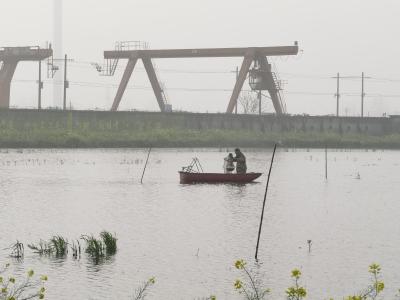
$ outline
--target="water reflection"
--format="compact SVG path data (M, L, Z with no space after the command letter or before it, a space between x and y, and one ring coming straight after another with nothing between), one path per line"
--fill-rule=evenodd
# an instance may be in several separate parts
M398 257L400 229L398 222L399 201L392 196L400 193L398 178L398 152L330 151L328 182L324 176L324 151L304 150L278 151L271 179L259 252L259 262L254 264L254 255L266 179L266 174L256 183L248 185L179 185L178 170L196 156L208 172L220 172L224 149L154 149L150 158L143 185L139 184L146 153L146 149L98 150L0 150L0 220L2 228L6 228L0 236L0 249L4 249L17 239L27 244L44 236L62 235L70 239L85 233L97 233L105 229L117 234L119 250L115 256L94 263L84 252L79 260L73 259L70 252L66 258L41 257L26 250L24 260L12 262L12 271L23 277L29 268L49 276L48 299L129 299L135 287L152 276L158 279L150 299L175 299L179 290L179 299L194 299L209 294L216 294L221 299L240 299L231 286L238 274L233 266L235 260L243 258L272 291L271 299L283 299L284 291L290 284L290 271L295 268L301 268L312 299L324 299L328 288L332 297L339 298L354 291L354 286L364 286L364 280L344 271L350 265L360 275L371 262L377 261L383 265L389 295L400 279L396 271L400 266ZM249 171L265 172L271 157L271 150L246 151ZM8 252L1 251L1 261L9 261ZM308 254L307 239L313 240L312 252ZM361 180L354 180L358 172Z

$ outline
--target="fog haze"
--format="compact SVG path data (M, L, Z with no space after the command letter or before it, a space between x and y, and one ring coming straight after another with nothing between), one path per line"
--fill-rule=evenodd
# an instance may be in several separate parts
M250 0L245 1L211 0L195 1L117 0L113 1L97 0L69 0L63 2L63 50L74 60L69 67L69 79L72 83L67 96L75 109L110 109L125 63L121 61L114 77L100 77L90 62L103 63L103 50L111 50L116 41L139 40L150 42L150 48L180 48L235 47L291 45L298 40L301 51L297 57L270 58L278 68L280 76L286 82L284 93L289 114L334 114L336 109L336 81L330 78L338 72L344 76L360 76L362 71L371 78L366 81L366 97L365 112L370 115L400 114L400 80L399 63L400 43L397 38L400 25L400 3L394 0L374 1L348 0L330 1L310 0L306 1L290 0L272 1ZM155 60L161 79L165 84L168 98L174 109L196 112L224 112L234 85L236 67L242 63L240 59L191 59ZM44 45L53 39L53 4L51 0L15 0L2 3L0 46ZM129 87L121 103L120 109L158 110L157 103L140 62L131 79ZM37 65L33 63L19 64L12 87L11 106L35 107L37 99L36 87ZM353 78L341 80L341 115L360 115L361 80ZM52 102L51 80L46 78L43 99L44 106L50 106ZM272 102L267 101L265 110L273 112Z

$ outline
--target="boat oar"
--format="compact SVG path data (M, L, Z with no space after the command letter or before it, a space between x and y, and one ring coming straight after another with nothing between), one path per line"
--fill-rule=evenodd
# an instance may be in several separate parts
M260 238L262 227L263 220L265 207L267 194L269 184L272 168L276 150L277 146L277 144L275 144L273 152L269 170L266 187L265 191L263 204L259 229L257 242L255 255L255 259L258 260L258 251Z
M141 179L141 184L143 183L143 179L147 166L149 158L152 148L150 146L147 157L143 171Z

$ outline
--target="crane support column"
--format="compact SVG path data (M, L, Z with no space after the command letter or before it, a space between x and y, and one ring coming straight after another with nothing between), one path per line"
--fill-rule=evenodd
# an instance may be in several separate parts
M146 71L153 89L155 95L159 106L162 113L165 111L165 105L161 87L159 82L153 65L151 59L147 57L143 57L142 60Z
M235 86L227 108L227 113L232 113L234 109L237 104L238 98L239 96L247 76L249 70L252 63L254 59L254 55L253 53L249 53L245 55Z
M18 62L19 61L7 61L9 62L4 62L4 63L0 71L0 108L4 109L5 108L9 108L10 102L10 98L11 82L17 66Z
M284 113L284 109L283 104L280 97L279 90L277 84L278 84L274 78L271 71L271 64L269 64L267 58L265 57L259 57L258 61L261 67L265 71L263 75L264 79L266 82L267 86L266 88L269 93L275 110L277 115L281 115Z
M136 57L137 58L133 58L129 59L128 63L125 70L121 81L116 95L112 106L111 111L117 111L119 105L123 95L125 91L131 77L133 71L137 62L138 58Z

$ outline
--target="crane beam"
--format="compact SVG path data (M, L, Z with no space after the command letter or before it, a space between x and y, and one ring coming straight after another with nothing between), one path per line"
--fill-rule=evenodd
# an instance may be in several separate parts
M196 58L219 57L244 57L249 50L263 56L275 56L296 55L299 49L297 45L292 46L259 47L245 48L210 48L188 49L174 49L152 50L122 50L104 51L104 57L107 59L128 59L133 56L137 57L141 57L145 56L151 58Z

